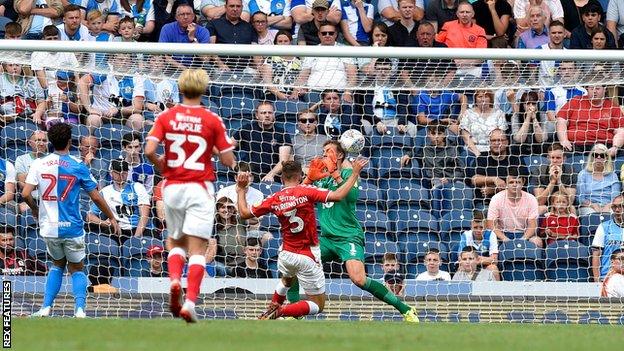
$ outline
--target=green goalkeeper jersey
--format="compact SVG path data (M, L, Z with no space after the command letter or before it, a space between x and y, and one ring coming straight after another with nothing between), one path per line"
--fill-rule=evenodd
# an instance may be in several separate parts
M356 183L347 196L342 200L338 202L330 202L318 205L319 219L321 230L321 236L325 237L329 239L356 243L364 245L364 233L355 213L356 204L359 194L358 184ZM315 185L320 188L332 190L338 189L339 185L332 177L326 177L316 182ZM344 182L352 173L352 169L341 169L341 176Z

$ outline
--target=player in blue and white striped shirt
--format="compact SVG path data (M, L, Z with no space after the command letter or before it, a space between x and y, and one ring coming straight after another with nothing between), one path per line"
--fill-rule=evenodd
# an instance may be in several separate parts
M85 256L85 247L83 221L80 211L80 189L87 191L90 197L110 220L115 231L119 234L119 227L111 211L97 190L97 185L86 166L80 159L69 154L71 143L71 125L64 123L60 123L52 126L48 131L48 137L56 152L34 161L28 173L22 195L30 208L34 217L38 218L40 234L46 242L47 250L53 261L53 265L47 276L43 305L41 309L32 316L47 317L50 313L54 300L60 289L66 265L72 280L72 290L75 300L75 318L86 318L85 310L86 300L87 277L83 271L83 260ZM38 204L31 195L35 188L41 189Z

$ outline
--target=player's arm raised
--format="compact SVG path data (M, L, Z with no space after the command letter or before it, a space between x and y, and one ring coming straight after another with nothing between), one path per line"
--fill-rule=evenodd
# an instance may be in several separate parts
M120 228L112 212L102 196L97 189L92 189L88 194L91 199L110 221L112 232L119 235L121 232Z
M352 163L352 168L353 170L349 178L336 190L330 192L327 198L327 202L336 202L341 200L347 196L355 184L358 178L361 171L368 163L368 159L363 158L359 158Z
M242 172L237 175L236 180L237 188L236 186L237 196L237 203L238 211L240 218L244 220L249 219L255 217L253 213L250 210L246 198L247 190L249 183L249 176L248 172Z

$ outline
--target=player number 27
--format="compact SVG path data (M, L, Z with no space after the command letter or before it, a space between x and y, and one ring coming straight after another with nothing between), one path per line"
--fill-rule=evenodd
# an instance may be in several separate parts
M284 215L289 218L289 222L292 223L296 224L296 227L292 228L291 229L291 233L296 234L302 231L304 227L304 222L302 218L297 216L296 215L297 209L292 209L294 210L284 212Z
M207 148L207 142L203 137L196 135L189 135L174 133L166 133L165 138L172 142L169 150L177 155L177 159L167 160L167 165L172 168L183 166L183 168L190 170L205 171L205 164L197 161L203 155ZM197 146L191 155L187 157L186 152L182 147L185 142L188 142Z
M66 198L76 181L76 177L72 175L59 175L58 178L53 174L41 174L42 178L51 181L45 189L42 195L42 200L47 201L57 201L58 197L54 195L49 195L52 191L57 185L58 179L66 181L65 187L62 192L60 196L60 201L65 201ZM57 189L57 193L59 192Z

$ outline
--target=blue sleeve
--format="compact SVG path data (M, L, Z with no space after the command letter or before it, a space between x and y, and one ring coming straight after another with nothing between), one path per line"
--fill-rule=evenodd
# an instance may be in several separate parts
M91 11L92 10L98 9L97 7L97 3L93 0L86 0L84 4L85 4L86 12L87 13Z
M612 181L613 185L611 188L611 200L608 202L612 202L617 196L621 194L621 184L616 173L614 172L613 171L609 177L614 179Z
M91 174L90 174L89 170L86 165L82 164L80 164L80 168L78 170L79 175L81 184L81 188L88 192L90 192L95 189L97 188L97 184L95 180Z
M544 99L545 103L545 110L548 111L556 111L556 102L553 94L552 93L551 89L547 89L545 93Z
M99 208L95 203L91 202L90 208L89 212L90 212L97 216L100 216L102 212Z
M416 113L423 113L427 114L427 105L424 98L425 94L423 93L419 93L417 97Z
M578 202L580 206L585 200L587 200L589 195L586 182L586 175L587 173L583 170L578 175L577 188L577 192Z
M171 27L166 24L166 25L162 27L159 38L158 42L170 42L169 38L169 29Z
M107 75L103 74L91 74L91 76L93 80L93 84L101 85L107 78Z
M526 49L526 45L523 41L521 37L518 39L517 48L520 49Z
M209 29L199 26L198 25L198 29L196 37L199 43L210 43L210 33Z

